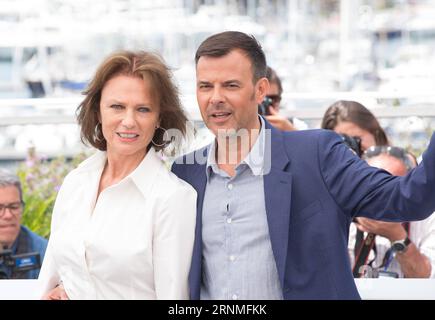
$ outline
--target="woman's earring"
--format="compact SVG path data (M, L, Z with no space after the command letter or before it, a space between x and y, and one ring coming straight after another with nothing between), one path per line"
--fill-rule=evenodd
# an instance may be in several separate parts
M95 128L95 133L94 131L95 139L96 141L100 142L104 141L104 137L102 131L102 127L101 123L98 123Z
M151 141L154 146L158 147L162 147L167 145L169 143L167 142L163 139L163 138L167 132L167 130L161 127L156 127L156 131L158 129L160 129L164 131L162 137L163 142L164 143L160 144L155 143L153 139Z

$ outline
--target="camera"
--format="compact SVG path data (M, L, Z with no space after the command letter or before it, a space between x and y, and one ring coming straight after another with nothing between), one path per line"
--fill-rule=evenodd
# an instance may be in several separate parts
M396 272L386 271L379 268L374 268L368 265L363 265L365 266L361 266L360 270L359 270L361 274L361 278L399 278L399 274Z
M258 105L258 114L261 115L266 116L271 115L270 110L269 112L269 107L273 105L273 101L271 97L265 96L265 97L261 103L261 104Z
M341 137L344 143L360 158L363 152L361 146L361 139L358 137L348 136L350 135L344 134L340 134Z
M5 268L12 270L12 273L19 272L24 272L35 269L39 269L41 267L40 256L39 252L34 252L22 254L13 255L11 250L2 250L0 253L0 279L8 279L9 277L7 272Z

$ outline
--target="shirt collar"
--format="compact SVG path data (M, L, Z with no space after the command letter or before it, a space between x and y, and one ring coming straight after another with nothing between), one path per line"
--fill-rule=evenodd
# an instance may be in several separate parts
M159 157L154 148L150 148L146 155L139 165L127 176L118 183L119 184L129 181L133 182L145 197L151 190L151 188L158 175L160 169L164 167L164 163ZM78 172L89 172L96 174L100 177L107 159L107 153L104 151L97 151L94 155L82 162L77 168Z
M164 169L164 163L162 159L158 155L156 151L151 147L147 154L137 168L126 177L132 180L145 197L148 193L149 194L158 176L161 169Z
M259 134L256 141L247 156L237 165L236 170L242 165L247 165L255 176L263 175L264 169L264 159L266 147L265 144L267 141L266 137L265 122L263 118L259 117L261 125ZM216 140L215 138L208 148L206 170L207 180L209 180L211 173L218 174L220 170L217 165L216 160Z
M207 180L209 180L212 172L216 173L215 174L219 172L219 169L216 162L216 139L214 139L212 143L208 146L207 157L206 172Z

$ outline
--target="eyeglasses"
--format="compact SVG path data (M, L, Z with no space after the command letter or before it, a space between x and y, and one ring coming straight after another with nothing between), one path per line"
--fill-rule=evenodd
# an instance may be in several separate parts
M24 202L13 202L15 203L4 204L0 204L0 218L3 217L6 212L6 209L9 209L9 212L16 216L20 215L24 206Z
M274 95L267 95L267 97L271 99L273 104L276 104L280 102L281 100L281 96L276 94Z
M404 149L399 147L391 146L373 146L369 148L363 153L362 158L365 159L372 158L381 154L387 154L396 158L402 161L405 165L408 171L409 171L415 167L414 163L411 159L411 154Z

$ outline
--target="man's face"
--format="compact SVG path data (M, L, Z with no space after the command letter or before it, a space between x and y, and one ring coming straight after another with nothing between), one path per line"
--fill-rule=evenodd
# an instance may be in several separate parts
M8 186L4 187L0 187L0 205L1 209L0 214L0 245L10 247L14 242L18 235L20 230L20 221L22 210L21 201L19 191L15 186Z
M260 129L260 123L258 117L258 105L263 99L266 93L268 86L268 81L264 78L260 79L254 86L253 81L252 65L250 61L243 51L239 50L234 50L224 56L220 57L214 57L204 56L199 59L196 69L197 83L197 99L201 114L204 121L208 128L217 136L218 130L224 130L233 129L237 131L242 128L249 129Z
M393 156L386 154L380 154L380 155L367 159L367 163L371 166L383 169L390 173L391 175L398 176L403 176L407 174L407 169L405 163L401 160Z

